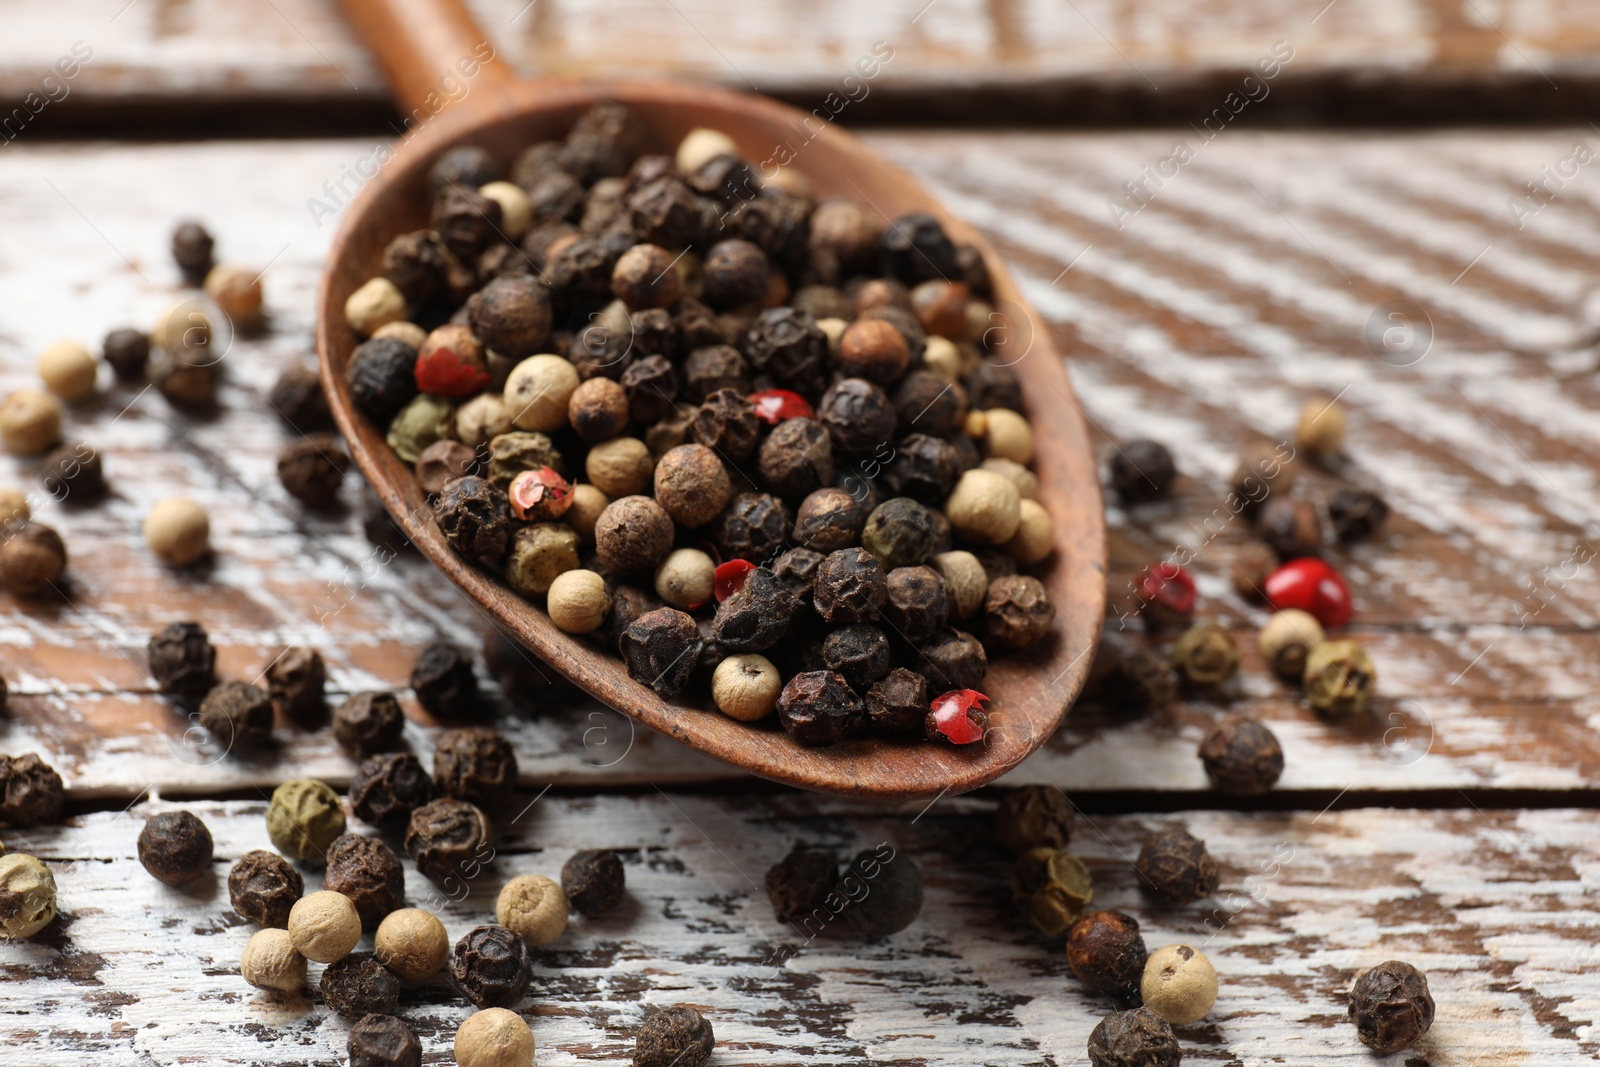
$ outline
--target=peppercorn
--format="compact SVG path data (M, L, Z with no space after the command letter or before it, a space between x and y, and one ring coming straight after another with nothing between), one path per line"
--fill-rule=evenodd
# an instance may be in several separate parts
M1346 543L1368 539L1383 525L1389 514L1389 508L1385 501L1375 493L1365 489L1345 488L1335 492L1328 500L1328 509L1330 520L1339 542Z
M1194 837L1185 830L1179 829L1157 833L1146 841L1135 864L1146 891L1168 905L1181 905L1206 897L1217 889L1220 878L1220 867L1207 850L1204 842Z
M327 869L324 880L325 889L341 893L351 898L364 925L372 928L387 915L402 906L404 898L404 874L399 859L387 845L377 838L347 833L335 839L327 851Z
M882 229L881 224L866 208L852 200L844 198L832 198L819 203L811 215L809 230L809 245L815 258L818 253L825 255L842 277L864 272L875 266Z
M836 359L839 370L847 377L864 378L885 387L896 382L905 374L910 360L910 349L904 334L884 320L863 318L850 325L840 338Z
M987 593L989 580L983 566L972 553L964 551L946 551L933 556L927 563L943 577L948 594L951 618L957 620L971 617L982 608Z
M816 910L823 907L839 881L839 863L831 853L808 846L802 841L796 843L785 857L768 869L764 877L765 887L778 922L793 923L809 919Z
M718 241L708 249L703 262L704 301L716 308L733 308L761 300L768 288L771 265L766 254L754 243L741 239Z
M470 654L448 642L431 642L420 652L410 675L410 685L425 710L439 719L459 718L471 715L477 710L478 686Z
M964 334L966 326L966 310L972 294L964 282L933 279L918 284L910 293L912 309L922 326L928 333L950 338L959 338Z
M1239 655L1236 643L1226 628L1215 622L1201 622L1193 625L1180 636L1172 651L1172 664L1187 683L1197 686L1214 686L1222 684L1236 673L1239 665Z
M53 875L45 865L33 856L15 853L0 857L0 937L8 939L25 939L36 935L54 920L57 909L57 889Z
M820 552L832 552L854 545L860 536L868 514L850 493L838 488L820 488L806 496L798 511L794 531L795 539L808 548Z
M1116 713L1133 715L1164 709L1177 697L1176 677L1169 658L1158 655L1143 646L1122 651L1101 681L1100 690L1103 703Z
M875 734L887 736L921 735L928 710L927 681L922 674L903 668L895 668L867 690L864 701L868 731Z
M515 1012L500 1008L491 1008L473 1013L458 1028L454 1041L454 1058L459 1067L534 1067L535 1045L532 1031L527 1022Z
M823 657L828 669L837 672L855 691L864 691L889 673L891 656L888 640L879 628L866 625L850 625L831 631L823 641Z
M641 614L622 634L619 641L620 651L630 677L650 687L666 700L676 697L690 679L706 645L692 616L671 608L661 608Z
M1031 424L1020 414L1005 408L969 412L967 427L970 436L975 428L984 443L986 456L1008 459L1024 465L1032 461L1034 450L1034 440Z
M38 373L49 391L68 403L78 403L94 394L98 365L92 353L85 347L75 342L59 342L48 347L41 353L37 366Z
M1261 511L1257 520L1258 531L1267 544L1283 559L1319 555L1322 545L1322 524L1316 506L1307 500L1280 496L1267 502Z
M703 1067L709 1061L715 1046L714 1032L710 1023L694 1008L684 1005L649 1010L640 1026L632 1061L634 1067Z
M896 448L886 472L888 480L896 493L936 507L942 504L953 490L963 471L955 446L942 439L917 432L903 439Z
M807 231L812 204L809 192L801 195L786 190L783 186L794 183L799 174L792 168L779 170L777 175L765 184L760 196L741 200L728 215L728 222L738 235L759 245L778 267L792 274L799 274L808 260Z
M580 383L578 372L572 364L559 356L539 353L523 360L510 372L503 390L504 403L511 415L513 425L521 430L549 432L559 429L567 423L570 399Z
M1315 710L1331 716L1351 716L1364 713L1369 705L1376 681L1375 668L1366 650L1355 641L1324 641L1313 647L1307 660L1303 682L1308 701Z
M991 641L1009 648L1026 648L1040 641L1049 630L1056 612L1042 583L1030 576L1013 575L997 579L991 583L985 600L984 617L986 633Z
M422 874L437 883L442 883L452 874L463 875L470 866L474 871L493 857L490 823L484 813L472 803L451 798L439 798L415 809L410 816L404 838L404 848Z
M1171 453L1165 446L1153 440L1138 439L1127 442L1115 451L1110 461L1110 480L1113 488L1124 503L1135 504L1168 497L1178 474Z
M215 683L214 667L215 652L203 628L196 622L178 622L170 624L152 636L147 646L147 657L150 671L161 691L187 697L202 697Z
M1313 399L1303 407L1294 431L1294 445L1314 462L1325 463L1336 457L1342 449L1346 433L1346 418L1343 410L1335 400Z
M1016 856L1039 848L1064 849L1070 842L1074 813L1072 804L1061 790L1052 786L1028 785L1009 793L1000 803L996 811L995 834L1001 846Z
M790 531L789 513L780 499L770 494L752 492L735 495L708 528L711 540L724 560L740 559L760 563L772 557L784 543Z
M324 708L324 692L326 681L326 669L320 653L313 649L302 647L289 647L274 659L265 672L273 707L290 718L306 719L319 715Z
M761 423L750 400L731 389L724 388L710 394L694 414L690 429L697 441L732 459L744 459L754 452L760 439Z
M869 515L861 534L861 545L887 568L907 567L923 563L933 554L935 531L931 512L927 507L908 497L897 497L883 503Z
M1258 634L1258 648L1272 670L1281 677L1298 681L1303 677L1306 662L1311 649L1324 640L1323 628L1312 615L1299 609L1287 609L1273 614Z
M763 478L774 492L790 498L799 498L831 483L835 474L830 435L820 424L809 418L791 418L781 421L761 445L759 457L759 469Z
M269 839L282 854L307 863L324 863L327 849L345 830L345 820L338 795L324 783L309 778L285 781L274 790L266 815L266 822Z
M1235 591L1246 600L1258 601L1265 598L1265 585L1268 578L1278 567L1278 555L1270 546L1260 542L1248 542L1238 549L1230 566L1230 580Z
M472 398L457 408L454 429L456 438L464 445L475 450L481 449L492 441L511 430L510 416L505 406L503 396L497 392L487 392Z
M935 436L944 436L958 432L963 427L968 411L968 392L959 384L950 382L929 370L913 370L905 376L895 388L893 404L900 432L906 434L914 432Z
M646 493L650 489L654 470L654 461L647 446L637 438L623 437L606 441L591 448L586 458L585 470L589 481L609 496L616 498Z
M214 239L200 222L192 220L183 220L176 225L171 236L171 253L188 285L199 286L213 265Z
M949 610L949 599L943 580L933 568L925 566L902 566L889 571L885 580L886 597L883 615L891 629L905 641L914 645L931 639L945 627Z
M117 379L125 382L138 381L144 377L150 354L150 338L144 331L132 328L118 328L107 333L102 344L102 357L112 368Z
M209 830L201 820L188 811L174 811L157 814L146 821L138 837L138 854L141 865L154 877L165 884L176 886L192 882L208 871L213 855L213 842Z
M434 515L442 532L454 550L471 561L494 567L505 557L512 530L509 503L505 494L483 478L469 475L446 483L432 503Z
M955 246L936 217L926 212L912 212L899 216L890 222L880 238L883 272L908 284L935 278L955 277L960 270Z
M552 319L551 298L544 285L527 273L511 273L496 277L466 301L465 308L471 330L485 347L512 359L521 359L538 351L548 338Z
M442 731L436 739L433 762L433 781L436 795L466 800L485 808L493 808L508 798L516 787L517 761L511 743L497 731L483 727L469 727Z
M1185 1025L1197 1022L1205 1016L1215 1004L1218 991L1216 970L1205 956L1188 945L1177 944L1163 947L1149 956L1141 982L1141 995L1145 1006L1172 1024Z
M364 692L351 695L335 709L331 720L336 741L354 758L363 759L374 754L391 750L399 746L405 719L399 703L391 692Z
M654 589L667 605L684 610L694 610L710 602L713 596L715 580L715 565L709 555L698 549L677 549L672 551L654 573Z
M0 822L16 827L29 827L56 821L60 817L64 804L64 786L59 774L35 753L27 753L19 756L0 755Z
M562 474L566 468L564 458L546 434L537 432L512 432L494 436L489 443L489 481L497 488L507 491L518 475L530 470L550 469Z
M826 621L837 624L872 622L877 620L888 600L888 583L883 568L876 558L861 548L847 548L829 554L818 569L814 590L814 603L817 611Z
M1147 958L1147 950L1137 921L1125 913L1107 910L1090 913L1077 920L1069 930L1066 945L1067 962L1074 975L1092 991L1117 997L1129 998L1136 995Z
M502 925L477 926L456 942L449 963L449 976L453 987L478 1008L511 1007L521 1001L531 980L531 960L527 944L516 933Z
M345 957L355 948L361 937L361 922L353 900L337 892L322 890L304 896L292 906L287 923L287 930L295 949L306 958L315 962L330 963Z
M507 581L515 591L528 597L547 594L552 582L561 574L579 568L578 539L575 531L562 523L538 523L517 528L505 570Z
M604 509L596 523L595 532L596 550L603 565L609 572L621 575L633 574L652 569L665 558L671 548L675 533L672 520L664 508L651 498L637 495L615 500Z
M684 444L667 451L656 466L654 473L655 500L677 524L692 528L703 526L712 521L726 505L731 492L731 484L727 471L718 455L711 448L698 444Z
M242 917L263 927L276 928L286 927L291 908L304 892L303 877L278 854L261 850L253 850L240 857L230 869L228 884L231 907Z
M845 378L830 386L823 395L817 407L817 419L828 431L837 450L848 455L867 455L887 442L894 436L896 417L895 410L880 387L862 378Z
M388 914L380 923L374 937L374 955L380 963L403 980L415 982L425 981L442 969L447 961L450 949L450 943L443 923L433 913L417 908L401 908Z
M842 676L831 670L816 670L798 673L786 683L776 704L781 726L797 743L808 746L829 746L864 727L865 707Z
M424 393L417 396L396 414L386 430L386 443L403 462L418 464L423 454L436 443L446 439L454 432L455 410L449 402L437 396Z
M374 754L363 759L351 781L349 796L352 813L369 824L392 828L408 820L412 812L432 800L432 781L417 758L409 753ZM371 706L380 706L384 701L380 698L394 699L388 694L360 694L373 697Z
M1353 604L1349 588L1341 575L1323 559L1301 558L1287 562L1268 575L1261 585L1263 596L1274 609L1300 608L1313 615L1322 626L1336 629L1348 623L1353 613Z
M382 256L382 275L394 285L409 303L416 305L424 303L447 288L447 281L454 255L447 250L437 234L430 230L419 230L397 236L388 243Z
M60 441L61 403L47 393L31 389L19 389L8 394L0 404L0 434L7 449L17 455L36 455L46 451Z
M824 558L822 553L806 548L795 548L781 554L775 558L770 568L779 581L804 604L811 603L817 572Z
M397 1010L400 990L398 980L368 953L348 954L329 964L322 973L320 987L324 1001L330 1010L345 1018L358 1019L372 1014L387 1015Z
M247 333L258 331L262 322L263 288L261 282L261 273L252 268L235 265L224 264L215 267L205 276L203 287L205 294L231 322L236 330Z
M782 639L803 606L769 568L761 567L749 571L740 587L718 605L713 624L713 632L717 645L726 650L737 652L764 651L773 647Z
M1425 975L1410 964L1392 960L1381 963L1360 975L1352 986L1347 1015L1355 1023L1361 1043L1378 1052L1387 1054L1414 1047L1431 1028L1435 1015L1435 1005Z
M590 917L603 915L614 910L621 901L625 892L625 869L616 852L606 849L580 850L567 860L561 870L561 888L569 904L583 915Z
M1255 720L1239 717L1230 717L1217 724L1206 736L1199 747L1198 753L1214 786L1225 792L1248 795L1266 793L1282 774L1284 763L1282 748L1272 732Z
M904 930L920 915L923 901L923 882L920 868L906 855L896 852L885 844L874 850L863 850L849 863L835 889L835 894L851 901L841 914L846 932L861 939L876 940ZM870 891L863 896L857 896L863 883L870 886ZM890 855L885 859L881 854L886 847Z
M1247 516L1255 514L1268 499L1275 496L1287 496L1297 480L1298 466L1294 459L1294 451L1286 444L1255 443L1246 448L1229 483L1234 498L1240 511Z
M956 534L965 539L980 544L1004 544L1016 534L1021 522L1021 498L1014 484L1002 475L984 469L971 469L963 473L944 505L944 511Z
M404 296L394 284L384 277L373 277L355 290L346 300L344 309L347 325L361 337L370 337L386 326L406 320L410 310ZM157 330L152 341L166 348L161 330Z
M362 343L353 351L345 369L345 377L352 403L373 420L386 426L401 409L418 395L419 391L414 371L418 353L417 348L400 340L389 337L376 337Z
M351 1026L347 1047L350 1067L421 1067L422 1048L415 1030L403 1020L393 1015L373 1013L365 1016Z
M87 503L104 498L106 487L102 460L98 452L86 443L59 446L44 457L41 470L45 490L54 500Z
M474 473L477 467L478 456L475 450L455 440L440 439L430 444L415 456L415 474L418 486L424 493L431 496L438 494L446 483ZM404 460L406 450L396 447L396 453Z
M741 348L751 367L757 372L770 376L775 384L813 397L821 392L827 379L829 347L827 338L810 315L791 307L778 307L761 311L743 335Z
M1091 1067L1178 1067L1182 1056L1181 1049L1168 1023L1148 1007L1141 1007L1116 1013L1102 1020L1090 1035L1087 1051Z
M1093 899L1092 878L1083 862L1069 852L1048 846L1039 846L1025 852L1015 864L1011 877L1013 898L1030 922L1044 935L1054 937L1066 932L1077 920Z
M685 396L698 404L720 389L730 389L739 395L746 395L752 387L748 364L736 348L723 344L714 344L692 350L684 364Z
M473 259L497 238L503 219L502 210L497 202L478 193L476 184L470 188L452 184L438 190L433 200L430 224L448 249L456 255L469 260Z
M325 431L333 428L333 422L317 371L307 367L293 364L282 372L267 394L268 403L289 428L303 434L316 431Z
M229 681L212 688L202 700L198 713L198 722L225 750L246 752L258 750L270 744L273 721L273 707L267 692L252 684L240 681Z
M17 531L0 546L0 583L13 594L25 597L40 596L58 580L66 565L65 548L58 534L50 528L37 523Z
M292 938L285 930L270 928L256 931L250 938L242 952L239 965L240 975L250 986L274 992L297 993L304 988L306 981L306 958L295 949Z
M279 480L288 493L308 507L324 509L334 506L350 457L332 434L311 434L288 443L279 454L277 464Z
M474 189L501 179L504 174L501 164L485 149L472 145L458 145L445 151L430 167L427 174L427 193L431 197L454 184Z

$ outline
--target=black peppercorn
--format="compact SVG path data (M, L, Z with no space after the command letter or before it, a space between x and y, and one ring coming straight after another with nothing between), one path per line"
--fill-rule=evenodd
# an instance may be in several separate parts
M332 719L333 734L342 748L354 758L362 759L376 753L392 750L399 746L405 720L400 704L393 694L388 692L364 692L351 695L335 709Z
M224 749L245 752L260 749L270 743L273 721L273 709L268 693L255 685L240 681L229 681L212 688L202 700L198 714L198 722Z
M351 1026L348 1041L349 1067L421 1067L422 1049L417 1033L407 1022L393 1015L374 1013L365 1016Z
M780 723L785 732L802 745L813 746L830 745L850 735L864 725L865 709L861 700L838 673L830 669L798 673L786 683L779 697L777 708Z
M567 860L561 870L561 885L569 904L583 915L593 917L613 911L622 900L625 890L625 869L619 856L612 849L581 850Z
M794 532L795 540L807 548L824 553L835 551L854 545L860 537L867 517L867 512L853 495L841 488L820 488L809 494L802 502L797 513Z
M817 406L817 419L830 433L836 450L848 455L868 455L893 439L896 425L896 413L883 390L873 383L861 378L845 378L829 387Z
M388 846L377 838L348 833L337 837L327 849L324 888L351 898L364 925L372 928L387 915L404 905L404 873L398 858Z
M0 542L0 584L19 597L36 597L53 588L66 566L67 558L64 543L55 529L33 521Z
M284 370L267 394L268 403L288 427L301 434L330 430L334 425L319 376L313 368L295 364Z
M791 498L799 498L831 483L835 473L830 434L818 423L810 418L798 417L786 419L773 429L760 447L759 470L769 488L780 495Z
M564 244L557 245L546 261L544 277L561 306L573 309L598 306L610 298L611 278L615 264L624 249L614 249L601 237L581 236Z
M988 658L982 644L975 636L953 628L946 628L927 641L916 639L921 669L939 692L963 689L979 690L987 672ZM893 617L894 598L891 592L889 614Z
M88 503L100 500L105 495L106 485L102 459L97 450L85 443L61 445L47 454L41 464L44 490L55 500L75 503Z
M326 680L326 670L322 657L316 650L299 646L286 649L272 661L265 673L272 702L275 708L291 718L304 719L316 716L325 708L324 691Z
M200 697L215 684L214 666L215 653L203 628L197 622L180 622L171 624L152 636L147 647L149 669L161 691L188 697Z
M490 824L483 812L469 802L444 797L425 804L411 812L404 838L404 847L420 873L437 883L444 883L447 878L468 876L493 858Z
M1013 368L1003 363L991 363L984 359L963 379L962 384L965 388L969 405L976 410L986 410L994 408L1004 408L1022 413L1023 408L1021 384Z
M704 300L714 308L732 308L759 301L767 291L770 267L766 254L754 243L740 239L719 241L707 251L703 264Z
M1268 792L1281 775L1284 767L1283 751L1275 735L1256 720L1240 717L1230 717L1217 724L1204 738L1198 750L1207 774L1215 787L1225 792L1249 795Z
M747 397L730 389L721 389L710 394L695 413L691 425L694 439L731 459L742 459L752 455L760 439L762 424L756 413L754 405Z
M864 700L868 727L871 733L887 736L922 736L929 707L929 699L926 678L920 673L904 668L894 668L881 680L868 689Z
M476 188L454 184L438 191L434 199L430 221L432 227L449 250L461 258L472 261L499 236L502 219L502 210L499 203L479 193Z
M777 920L786 923L802 923L801 932L812 933L809 927L803 925L817 910L825 907L825 902L836 887L839 879L839 865L835 856L823 850L810 847L803 842L796 842L787 855L766 871L764 883ZM823 922L831 916L831 911L823 911Z
M558 170L552 170L542 175L527 187L531 219L535 223L543 225L555 222L571 222L581 217L585 206L586 192L581 183L570 175Z
M466 476L446 483L432 504L435 517L442 532L454 550L471 561L494 567L504 559L512 531L510 507L505 493L482 477Z
M703 195L721 200L726 203L735 204L758 195L762 186L753 166L731 153L723 152L713 156L687 177L690 186Z
M1138 714L1166 708L1177 697L1177 679L1169 659L1158 655L1143 646L1122 651L1101 681L1101 699L1112 711L1123 714Z
M188 285L200 286L213 265L214 239L199 221L183 220L174 228L171 239L171 252Z
M878 627L867 625L849 625L831 631L823 641L823 657L828 669L838 673L855 691L864 692L888 673L891 665L891 655L888 639Z
M437 718L446 719L468 717L477 711L478 685L470 654L448 642L433 642L424 647L414 664L410 677L410 685L424 709Z
M151 875L165 884L176 886L192 882L207 872L213 857L213 841L209 830L199 818L187 811L174 811L157 814L146 821L138 837L137 847L140 862Z
M416 756L403 752L372 755L362 761L351 781L348 794L352 813L358 818L373 825L392 828L406 822L413 811L429 802L433 796L431 779Z
M932 513L928 507L908 497L897 497L884 502L871 512L861 532L861 546L877 558L885 568L898 568L922 564L932 555L936 534Z
M1036 848L1065 849L1070 843L1074 812L1071 802L1059 788L1041 785L1028 785L1008 794L997 807L995 827L996 838L1007 851L1019 856Z
M352 953L327 965L321 975L320 988L324 1001L330 1010L345 1018L359 1019L371 1014L389 1015L399 1006L400 981L369 953Z
M748 572L742 586L717 606L712 631L716 644L726 652L755 652L769 650L784 637L792 621L803 606L769 568L761 567Z
M311 434L288 443L279 454L277 464L279 480L287 492L308 507L324 509L334 506L350 458L336 437L330 434Z
M466 800L491 811L510 797L516 786L518 769L515 753L509 741L498 731L483 727L469 727L442 731L436 740L433 761L434 788L437 795Z
M809 259L808 238L809 220L812 206L809 200L786 192L774 186L765 186L754 199L741 199L729 215L728 224L737 235L760 246L774 264L790 274L799 274Z
M814 397L822 391L827 379L829 345L827 338L811 316L793 308L779 307L762 311L749 326L742 339L742 350L754 371L770 376L777 385Z
M713 203L696 194L682 180L670 175L664 175L634 187L625 200L632 231L640 240L669 248L683 248L702 243L707 231L712 227L719 212Z
M494 1007L511 1008L523 999L531 979L531 958L527 944L512 930L500 925L484 925L475 928L458 940L453 948L448 966L451 984L479 1009Z
M715 1040L711 1023L692 1007L679 1005L648 1012L640 1026L632 1061L634 1067L704 1067L713 1052Z
M738 558L759 564L772 557L786 541L790 528L789 513L780 499L770 494L758 493L740 493L734 497L708 528L709 536L724 561Z
M699 403L718 390L730 389L741 395L747 394L753 389L749 368L742 354L731 346L719 343L693 349L684 363L685 396L690 400Z
M1075 923L1069 931L1066 943L1067 962L1074 975L1092 991L1127 998L1137 996L1148 953L1137 921L1124 913L1116 911L1100 911L1086 915Z
M418 395L415 368L418 352L416 348L396 338L383 337L367 340L354 350L345 368L345 376L353 405L375 421L386 426L399 411Z
M448 251L436 233L430 230L419 230L394 237L384 249L381 272L413 306L423 303L446 289L453 254Z
M1412 1047L1429 1031L1435 1016L1435 1005L1424 974L1411 965L1400 961L1387 961L1359 975L1351 991L1347 1015L1355 1024L1362 1043L1380 1053L1392 1053Z
M886 603L888 594L886 577L883 568L876 558L862 548L847 548L829 554L819 567L814 589L814 607L824 620L838 625L876 621Z
M558 151L557 158L563 169L582 182L591 183L604 178L622 176L647 144L648 136L640 120L625 106L610 101L594 105L579 118Z
M427 176L427 190L430 197L453 185L474 189L504 178L503 166L486 149L471 145L458 145L447 150L430 166Z
M1319 555L1322 547L1322 524L1316 506L1308 500L1280 496L1268 501L1261 510L1257 518L1258 531L1265 542L1283 559Z
M138 381L144 377L150 354L150 336L143 331L131 328L119 328L109 332L103 340L102 357L112 368L117 379L127 382Z
M927 370L913 370L896 386L893 396L893 406L899 430L903 434L923 434L942 437L960 432L968 410L968 393L960 384L950 382Z
M1110 461L1110 475L1112 486L1122 500L1130 504L1156 500L1168 495L1176 478L1177 473L1171 453L1163 444L1147 439L1137 439L1126 443L1116 450Z
M795 548L781 554L774 559L771 569L775 577L803 604L811 602L817 572L824 557L822 553L806 548Z
M303 877L282 856L262 850L253 850L240 857L231 868L228 880L231 907L242 917L263 927L285 928L290 910L304 893Z
M1370 538L1383 524L1389 515L1389 507L1381 497L1369 490L1346 488L1335 492L1328 500L1328 509L1330 520L1339 542L1347 543Z
M550 296L544 285L530 275L515 273L497 277L472 296L465 305L469 324L475 336L486 346L501 355L518 360L540 350L550 331L552 316Z
M849 863L835 891L850 902L841 915L848 933L864 939L878 939L904 930L919 916L923 901L923 882L920 869L908 856L897 853L885 843L874 850L863 850Z
M1047 633L1054 618L1055 610L1042 583L1032 576L1012 575L992 580L984 604L984 619L987 637L995 643L1010 648L1025 648L1037 642Z
M885 580L886 598L882 615L890 628L903 640L912 644L918 644L931 638L944 629L949 613L949 596L944 580L935 569L925 566L902 566L889 571Z
M896 447L894 456L887 468L887 479L896 493L934 507L941 505L951 492L964 469L956 447L944 439L917 432L905 438Z
M1202 841L1181 829L1158 833L1147 840L1136 862L1142 888L1166 904L1181 905L1206 897L1216 890L1220 881L1220 868Z
M885 273L910 284L934 278L951 278L959 276L960 266L955 246L936 217L926 212L912 212L891 220L881 238L883 269Z
M1160 1015L1148 1008L1139 1008L1116 1013L1102 1020L1091 1033L1087 1048L1091 1067L1177 1067L1181 1061L1181 1049L1170 1025Z
M659 695L668 699L675 697L690 680L704 648L704 642L694 619L686 613L670 608L660 608L641 615L623 632L619 641L620 651L630 677L650 687Z
M669 359L661 355L649 355L630 364L622 375L620 381L627 399L629 417L638 423L654 423L670 411L679 390L677 371Z

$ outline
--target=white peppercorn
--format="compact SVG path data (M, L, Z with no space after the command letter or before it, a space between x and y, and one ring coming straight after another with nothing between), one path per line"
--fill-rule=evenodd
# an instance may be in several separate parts
M686 548L672 551L656 570L654 577L654 587L658 596L668 605L687 610L692 610L709 602L712 596L715 577L715 564L708 554L698 549Z
M383 277L374 277L365 283L348 297L344 308L347 324L360 336L369 337L382 326L408 318L408 310L404 296L394 283Z
M975 555L967 551L957 550L937 554L928 562L944 579L949 594L951 615L955 619L970 618L982 608L988 589L989 579L983 565Z
M982 544L1004 544L1015 535L1021 521L1021 497L1016 487L1009 479L992 471L974 469L964 472L945 504L944 511L956 534L965 539Z
M1177 944L1163 947L1150 954L1146 963L1141 981L1141 993L1144 1005L1172 1024L1183 1025L1195 1023L1204 1017L1214 1005L1218 994L1218 977L1214 967L1204 955L1187 945Z
M8 394L0 404L0 436L7 450L17 455L37 455L48 450L60 441L62 409L59 401L47 392L31 389L20 389Z
M580 383L578 372L571 363L557 355L537 354L522 361L511 371L504 388L503 399L513 425L519 429L546 432L557 430L566 425L570 398Z
M551 583L547 596L547 612L555 625L565 632L579 634L592 632L604 623L610 611L612 599L601 576L594 571L575 568L558 575Z
M208 515L203 507L194 501L184 497L171 497L159 502L149 511L143 526L143 534L152 551L162 560L176 566L188 566L208 553L210 528Z
M782 677L773 663L761 654L738 654L724 659L714 671L712 681L712 699L720 711L737 720L751 722L764 718L774 710L783 687Z
M1025 566L1040 563L1050 555L1054 547L1054 532L1053 521L1048 511L1033 499L1022 498L1019 503L1019 522L1016 533L1002 548Z
M303 989L306 983L307 961L295 948L292 937L286 929L264 928L252 935L241 954L240 973L246 982L257 988L278 992L295 992Z
M454 1043L454 1055L458 1067L532 1067L535 1057L535 1043L531 1028L516 1012L503 1008L487 1008L470 1015L458 1028Z
M296 950L307 959L321 963L329 963L342 958L354 950L361 936L361 921L353 900L341 893L324 890L305 895L290 910L287 929Z
M374 953L379 963L402 979L409 981L425 981L442 969L449 955L450 944L444 924L432 913L420 908L403 908L392 912L381 921L375 934Z
M98 364L93 354L85 347L75 342L59 342L46 348L39 357L37 369L48 390L68 403L77 403L94 394Z
M506 883L497 897L495 912L497 922L517 934L531 947L539 947L555 941L565 930L568 918L568 906L564 891L558 883L545 876L530 874L516 877Z
M648 494L651 489L655 464L647 446L638 438L622 437L606 441L591 448L586 459L586 473L590 482L612 499L638 494Z

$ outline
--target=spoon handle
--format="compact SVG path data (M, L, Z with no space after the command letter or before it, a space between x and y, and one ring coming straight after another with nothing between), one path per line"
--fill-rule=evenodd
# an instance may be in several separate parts
M453 103L473 95L505 96L517 75L499 55L462 0L341 0L341 7L352 26L375 53L393 91L398 106L419 124Z

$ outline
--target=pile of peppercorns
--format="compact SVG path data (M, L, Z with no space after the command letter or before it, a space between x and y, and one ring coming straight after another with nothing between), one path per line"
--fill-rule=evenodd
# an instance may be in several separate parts
M1032 436L1014 371L984 359L995 316L982 255L952 240L933 216L915 212L884 224L851 200L814 202L792 170L763 181L721 132L696 129L668 156L651 154L643 126L625 107L602 103L583 115L565 139L530 146L509 167L474 146L448 150L430 169L431 227L393 238L379 273L348 298L346 320L362 339L345 365L350 397L413 471L449 544L466 560L499 573L521 595L544 599L552 622L620 653L630 676L669 700L702 686L728 716L753 723L776 711L780 726L801 744L821 746L862 734L978 742L987 726L980 686L992 651L1032 647L1050 631L1055 610L1041 581L1018 570L1043 564L1053 550L1053 520L1036 499Z

